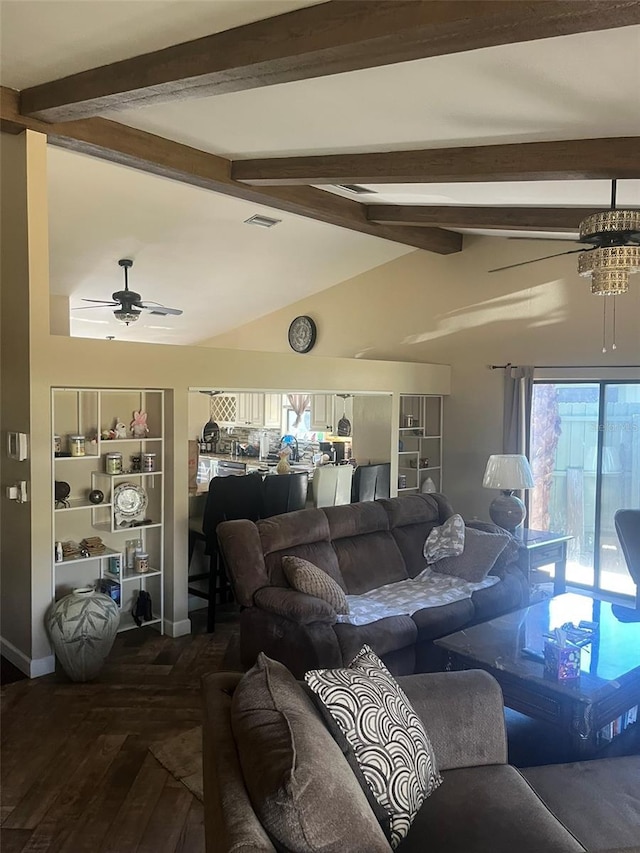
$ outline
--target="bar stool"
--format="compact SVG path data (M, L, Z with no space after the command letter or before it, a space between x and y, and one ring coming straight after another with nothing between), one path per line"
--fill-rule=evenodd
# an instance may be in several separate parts
M315 507L331 506L347 504L351 503L351 485L353 474L353 467L349 465L341 465L335 466L328 465L319 467L314 471L313 484L313 502Z
M263 482L263 493L264 513L264 518L305 508L308 486L308 472L297 472L283 475L267 475Z
M204 512L202 534L205 540L205 553L209 558L209 572L199 575L193 576L188 580L208 579L208 588L206 592L195 587L188 586L188 593L208 600L207 619L207 632L215 631L215 612L217 596L223 604L232 596L232 590L227 578L223 560L219 551L216 532L218 524L223 521L244 518L256 521L262 516L262 478L257 474L239 476L215 477L210 481L208 494Z
M381 498L390 498L390 463L375 464L358 466L355 470L352 486L352 502L371 501Z

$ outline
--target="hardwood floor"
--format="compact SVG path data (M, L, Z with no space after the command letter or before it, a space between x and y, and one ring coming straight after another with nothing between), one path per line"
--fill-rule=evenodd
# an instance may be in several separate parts
M149 745L195 726L201 721L200 676L221 668L229 641L237 637L236 614L222 614L214 634L198 633L176 639L164 638L150 627L119 634L101 675L92 683L72 684L62 672L34 680L17 681L2 687L2 768L0 847L3 853L200 853L204 851L203 805L148 752ZM196 617L196 630L203 630L201 616Z

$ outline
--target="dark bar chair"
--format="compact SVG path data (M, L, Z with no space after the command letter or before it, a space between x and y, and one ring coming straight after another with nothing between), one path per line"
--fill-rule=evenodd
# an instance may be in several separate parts
M352 502L371 501L381 498L390 498L390 463L375 464L358 466L355 471L352 483Z
M307 471L278 475L267 475L263 482L264 518L305 508L309 479Z
M215 631L215 618L216 600L219 596L221 603L225 603L232 596L232 591L218 546L216 531L219 523L226 520L245 519L256 521L263 515L262 478L257 474L237 476L215 477L210 481L203 519L203 532L205 539L205 553L209 558L209 570L205 573L189 577L189 582L208 579L207 591L188 585L189 594L208 600L207 625L207 632Z
M640 509L619 509L614 516L614 521L616 530L627 565L630 574L636 586L636 610L640 611Z

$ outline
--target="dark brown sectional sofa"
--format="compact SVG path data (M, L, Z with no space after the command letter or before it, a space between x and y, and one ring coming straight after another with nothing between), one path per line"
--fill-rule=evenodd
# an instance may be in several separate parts
M360 594L389 583L418 575L426 566L422 550L427 535L455 512L445 496L438 494L416 495L294 512L259 521L238 520L220 523L217 530L220 547L240 607L242 665L251 666L260 651L284 663L299 678L310 668L346 666L366 642L396 675L440 669L440 658L431 641L463 628L528 604L528 583L517 565L517 546L511 542L490 571L501 579L494 586L476 591L470 598L440 606L422 609L413 614L389 617L361 626L336 622L336 612L325 601L293 590L287 583L280 562L284 555L302 556L329 574L349 594ZM498 529L481 523L476 525L487 532Z

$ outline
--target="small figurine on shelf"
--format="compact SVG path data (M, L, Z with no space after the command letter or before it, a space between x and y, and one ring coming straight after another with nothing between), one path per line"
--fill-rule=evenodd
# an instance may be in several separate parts
M125 424L116 419L115 425L113 429L115 439L127 439L127 428Z
M134 438L145 438L149 431L147 423L147 413L143 411L134 411L133 415L133 419L130 426Z

